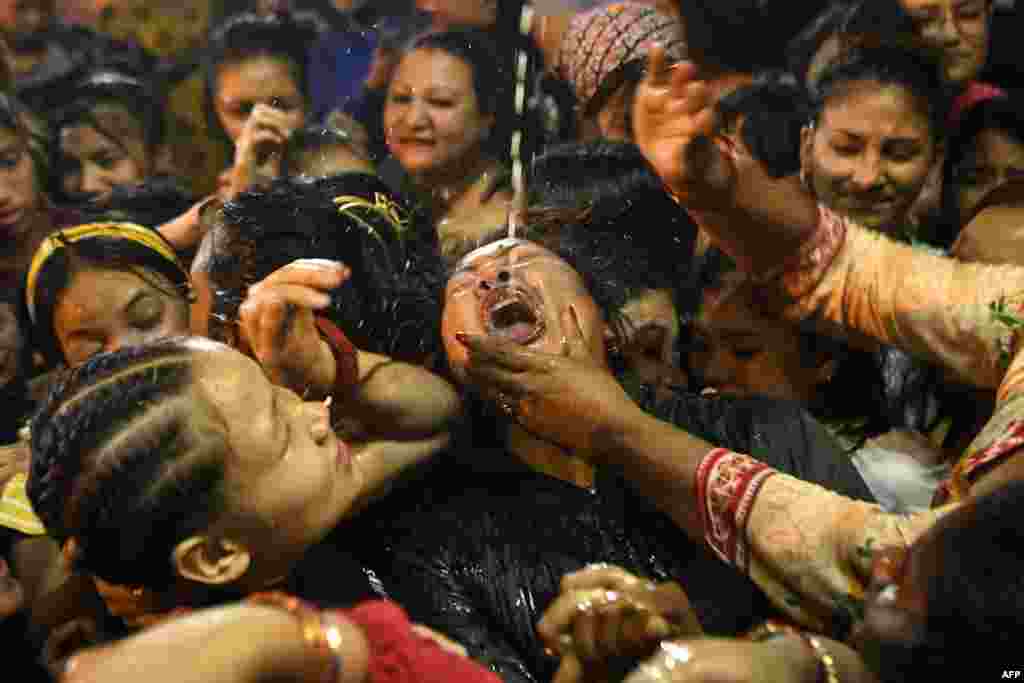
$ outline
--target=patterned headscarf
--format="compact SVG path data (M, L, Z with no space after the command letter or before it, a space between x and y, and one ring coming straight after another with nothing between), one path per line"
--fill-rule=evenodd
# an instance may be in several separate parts
M664 14L650 5L639 2L618 2L577 14L572 20L562 40L558 58L559 75L573 86L581 111L589 110L606 80L628 64L644 59L653 44L661 44L670 60L680 60L686 57L686 46L682 25L677 18Z

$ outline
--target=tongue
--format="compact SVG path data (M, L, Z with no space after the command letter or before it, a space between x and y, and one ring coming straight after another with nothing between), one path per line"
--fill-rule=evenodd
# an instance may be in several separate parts
M518 322L494 330L494 335L504 339L518 343L524 343L529 340L536 330L536 325L524 322Z

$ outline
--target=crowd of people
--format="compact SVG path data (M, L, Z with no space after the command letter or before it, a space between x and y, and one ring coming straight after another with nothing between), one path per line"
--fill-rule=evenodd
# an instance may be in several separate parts
M1024 114L1011 27L1019 8L992 0L634 0L546 3L506 0L259 2L216 21L200 49L158 56L140 42L61 22L54 0L0 0L0 626L12 667L39 681L446 681L882 683L936 677L964 665L993 678L1021 669L1014 643L1024 629L1020 512L1024 511ZM182 139L169 104L170 89L198 73L208 136ZM229 163L215 180L182 163L181 146L215 144Z

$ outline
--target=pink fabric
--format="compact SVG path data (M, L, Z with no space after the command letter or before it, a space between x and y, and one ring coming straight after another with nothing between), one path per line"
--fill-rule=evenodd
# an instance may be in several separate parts
M365 602L341 613L362 629L371 647L367 683L403 683L407 682L430 683L500 683L499 677L476 662L444 650L434 641L415 633L406 612L393 602L381 600Z
M993 85L973 80L954 101L951 108L948 122L951 129L957 128L965 113L981 102L1006 95L1005 91Z

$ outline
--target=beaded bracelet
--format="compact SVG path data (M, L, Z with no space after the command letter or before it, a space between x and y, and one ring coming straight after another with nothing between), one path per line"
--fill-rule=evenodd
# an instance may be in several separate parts
M303 640L307 647L317 653L322 660L327 659L328 663L321 680L325 683L338 683L344 668L344 661L340 653L343 642L339 621L333 613L319 609L295 597L279 592L264 592L251 595L247 601L251 603L278 607L299 619Z

